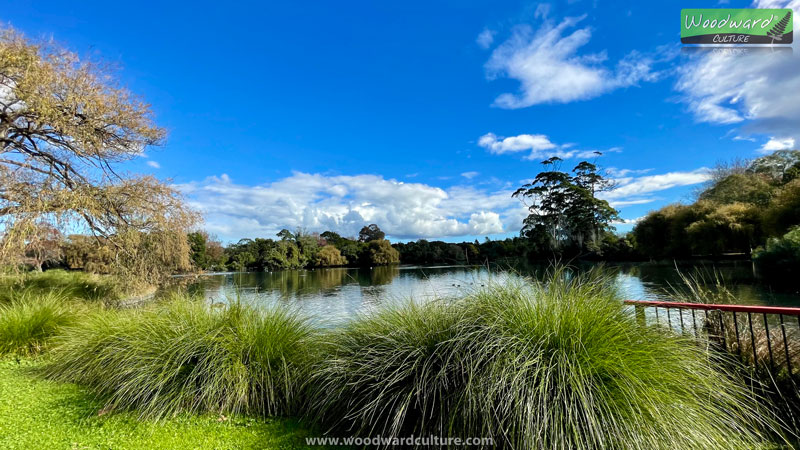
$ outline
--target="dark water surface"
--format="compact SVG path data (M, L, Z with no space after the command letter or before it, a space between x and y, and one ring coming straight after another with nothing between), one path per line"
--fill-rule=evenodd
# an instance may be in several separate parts
M225 302L238 296L243 300L266 304L284 303L295 306L320 322L335 325L370 310L381 303L410 299L421 301L437 297L461 296L490 283L499 283L524 273L519 271L515 273L478 266L383 266L370 269L342 268L209 274L189 281L189 290L203 293L210 301ZM681 266L679 270L685 274L700 275L710 282L720 278L734 294L738 304L800 306L800 293L777 292L755 280L751 262L742 261L712 264ZM629 299L648 300L671 300L669 293L672 288L681 285L681 276L674 266L647 264L609 265L624 296ZM527 276L536 276L537 270L529 270Z

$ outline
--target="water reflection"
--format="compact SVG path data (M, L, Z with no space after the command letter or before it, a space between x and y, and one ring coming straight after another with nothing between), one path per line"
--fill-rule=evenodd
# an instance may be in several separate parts
M268 304L289 304L314 317L322 325L335 325L367 311L382 303L412 298L419 302L435 297L460 296L493 282L502 282L517 275L510 271L491 270L478 266L421 267L417 266L382 266L371 268L334 268L328 269L214 274L187 281L189 290L216 302L238 297L244 301ZM743 304L759 304L800 306L800 295L771 292L768 287L754 283L750 263L729 263L725 265L680 267L683 272L700 274L708 279L720 277ZM607 267L613 274L625 298L649 300L669 300L669 287L680 285L681 279L675 267L660 265L633 264ZM532 276L541 276L544 271L539 267L524 271Z

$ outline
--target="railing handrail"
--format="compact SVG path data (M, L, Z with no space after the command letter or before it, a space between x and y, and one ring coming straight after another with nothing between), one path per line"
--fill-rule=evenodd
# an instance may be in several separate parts
M765 314L780 314L790 316L796 316L800 317L800 308L796 307L780 307L758 306L741 305L719 304L712 304L681 302L657 301L633 300L625 300L624 303L634 305L643 306L686 309L705 310L713 310Z

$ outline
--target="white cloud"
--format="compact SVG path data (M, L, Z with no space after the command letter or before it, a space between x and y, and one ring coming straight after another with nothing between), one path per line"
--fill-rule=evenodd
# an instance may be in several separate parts
M556 144L552 143L546 135L538 134L533 135L529 134L500 138L493 133L487 133L479 138L478 144L487 149L494 154L500 154L530 150L535 152L557 148Z
M778 150L795 149L795 139L791 138L775 138L773 137L766 142L759 150L760 153L769 153Z
M153 168L158 169L161 167L159 163L155 161L151 160L149 160L145 163L149 166Z
M526 25L516 27L511 37L495 49L485 66L490 79L504 76L520 81L520 93L504 93L495 99L494 105L504 108L521 108L543 103L564 103L592 98L615 89L634 85L641 81L652 81L658 77L652 69L654 58L634 51L620 61L613 70L605 66L606 57L605 53L579 55L578 50L590 41L592 30L588 27L580 28L568 34L563 35L583 20L584 16L576 18L567 18L555 26L547 19L537 31Z
M482 212L470 214L469 225L474 232L471 234L481 235L485 235L497 233L497 230L503 230L504 228L499 213L482 211Z
M484 49L488 49L494 41L494 37L495 33L494 31L488 29L484 29L478 36L476 39L476 42L478 46Z
M604 150L592 150L571 149L575 145L570 143L558 145L552 142L546 135L538 134L523 134L515 136L505 137L499 137L493 133L487 133L479 138L478 145L487 149L490 153L497 154L513 153L527 151L531 152L524 158L531 160L556 156L563 159L580 158L592 158L598 156L598 153L612 153L621 151L621 147L615 147Z
M686 172L671 172L663 174L628 177L623 176L613 179L618 184L615 189L598 195L608 201L612 206L619 207L631 205L648 203L658 200L653 193L677 187L693 185L702 183L710 179L710 172L708 168L701 168Z
M739 124L744 134L754 133L800 139L800 106L794 94L800 90L800 58L791 51L783 51L779 48L743 48L739 49L719 48L697 52L688 58L678 70L679 76L674 88L683 94L682 100L687 104L696 121L723 125ZM791 8L798 12L800 8L800 0L784 1L756 1L753 6L760 8ZM800 18L794 14L794 28L800 27Z
M176 186L188 196L190 205L204 213L207 229L226 239L234 240L244 237L271 237L281 229L303 227L311 231L333 230L347 236L356 235L359 229L368 223L377 223L390 237L404 239L496 234L520 229L524 208L508 189L492 191L466 186L456 186L444 189L420 183L405 183L375 175L329 176L318 174L295 173L290 176L268 184L253 186L236 184L226 175Z
M461 176L467 178L467 179L471 179L479 175L479 172L475 171L469 171L467 172L461 173Z

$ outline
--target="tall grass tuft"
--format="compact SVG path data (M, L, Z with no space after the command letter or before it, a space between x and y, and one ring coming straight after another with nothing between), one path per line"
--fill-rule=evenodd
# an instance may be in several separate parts
M441 300L423 304L411 303L395 305L372 315L358 318L339 331L332 331L326 351L327 357L317 364L312 376L309 412L319 420L337 426L343 426L366 436L446 435L458 425L454 422L464 417L459 411L460 394L467 383L472 364L470 351L457 352L452 348L461 344L470 330L460 328L464 321L462 309L454 308Z
M492 437L495 446L521 449L544 448L657 448L683 449L752 448L767 440L764 430L778 429L744 384L715 361L718 357L687 339L657 327L641 327L623 305L610 280L596 272L577 276L557 268L545 282L513 282L479 291L462 300L424 305L395 305L351 324L332 336L327 358L315 372L311 407L320 422L354 432L392 437L432 434L461 437Z
M28 356L37 354L45 350L51 338L63 327L75 322L80 313L84 308L74 302L62 291L57 290L42 294L28 289L15 294L8 302L0 303L0 355L12 353L18 356Z
M108 409L137 409L143 417L161 418L179 413L204 411L274 415L288 415L297 410L313 353L315 332L305 319L284 308L259 309L236 302L221 308L212 308L203 302L177 297L160 304L140 309L96 312L74 326L66 328L53 347L52 360L46 371L51 378L88 385L107 398Z

